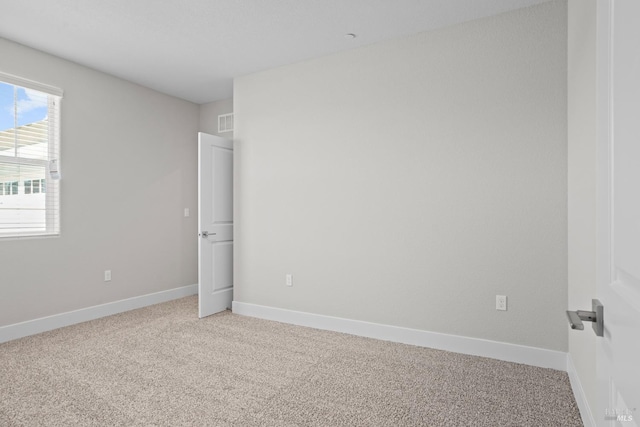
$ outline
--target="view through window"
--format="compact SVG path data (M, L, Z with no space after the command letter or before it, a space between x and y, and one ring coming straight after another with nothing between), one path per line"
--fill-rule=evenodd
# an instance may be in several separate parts
M50 91L42 91L49 88L43 85L14 77L0 74L0 237L15 237L59 234L59 133L60 91L54 88Z

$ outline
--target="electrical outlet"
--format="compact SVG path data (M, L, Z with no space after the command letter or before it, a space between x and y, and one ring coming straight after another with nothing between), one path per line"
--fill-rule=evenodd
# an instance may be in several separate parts
M111 270L105 270L104 273L104 281L106 282L111 281Z
M190 209L188 208L184 208L184 217L190 217Z
M291 287L293 286L292 277L292 275L291 274L287 274L286 277L286 286Z
M505 311L507 311L507 296L501 295L496 295L496 310Z

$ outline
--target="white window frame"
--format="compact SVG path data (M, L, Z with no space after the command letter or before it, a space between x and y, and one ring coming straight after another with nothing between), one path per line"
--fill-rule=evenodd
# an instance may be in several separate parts
M6 156L0 155L0 162L10 164L39 166L45 168L45 216L46 220L45 231L0 231L0 240L30 237L60 236L60 187L59 183L60 173L60 139L61 106L63 94L62 89L6 73L0 72L0 82L48 94L48 159L30 159L13 156Z

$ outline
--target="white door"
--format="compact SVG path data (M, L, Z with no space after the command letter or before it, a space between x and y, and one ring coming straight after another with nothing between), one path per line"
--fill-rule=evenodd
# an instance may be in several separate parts
M598 298L604 306L604 336L597 339L598 397L594 415L599 426L640 426L640 23L640 0L598 0L598 204Z
M198 270L199 288L199 318L211 315L231 307L233 292L233 143L223 138L204 133L199 133L199 172L198 176L199 182L199 266Z

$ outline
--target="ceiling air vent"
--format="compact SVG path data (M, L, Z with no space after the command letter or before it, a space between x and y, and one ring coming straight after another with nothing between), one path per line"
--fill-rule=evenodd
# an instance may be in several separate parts
M234 116L233 112L228 114L218 115L218 133L231 132L234 130Z

